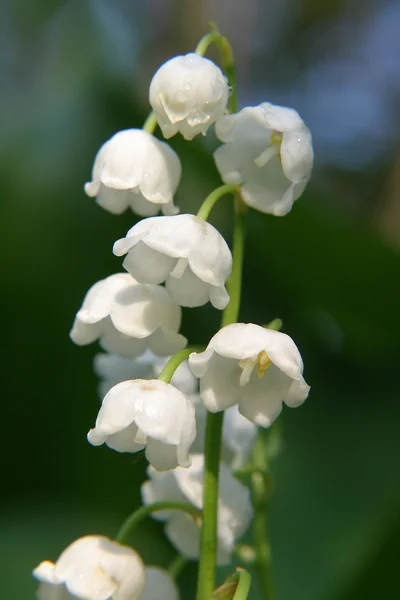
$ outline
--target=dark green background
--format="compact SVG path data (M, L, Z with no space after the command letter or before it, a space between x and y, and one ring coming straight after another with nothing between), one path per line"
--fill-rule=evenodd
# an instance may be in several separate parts
M200 2L168 2L161 34L154 35L153 22L161 19L156 3L105 2L116 23L132 26L132 37L116 52L115 39L108 37L89 2L9 2L2 3L2 132L0 150L3 348L2 361L2 420L0 548L1 596L8 600L33 599L36 585L29 573L44 558L54 559L76 537L90 533L114 534L123 518L139 503L139 485L145 475L145 460L90 446L84 437L96 418L99 403L91 363L96 347L74 348L67 334L86 290L97 280L119 270L121 261L112 255L111 246L135 222L131 212L117 218L105 212L83 194L82 185L88 180L95 151L117 130L141 125L147 113L146 90L156 66L175 53L190 51L205 29L206 17L198 18ZM400 518L398 365L399 361L399 259L397 248L399 197L395 152L383 152L379 162L354 171L327 164L316 168L313 181L290 215L283 219L250 213L241 320L265 323L279 316L304 355L306 380L313 386L309 399L301 409L283 411L284 451L275 466L276 488L271 508L270 525L280 600L364 600L399 597L398 575ZM183 178L176 202L185 211L194 211L219 181L211 156L216 141L212 137L187 143L176 137L170 142L183 159ZM284 55L298 54L301 69L301 36L347 11L347 2L316 3L310 0L295 4L299 16L279 47ZM269 55L268 69L264 69L262 42L246 56L253 69L250 77L239 55L239 102L245 103L249 93L243 87L285 77ZM158 525L149 521L133 541L147 561L166 565L174 554ZM192 343L206 343L218 327L219 314L208 307L184 311L183 330ZM230 200L224 199L212 213L212 220L230 240ZM190 566L182 579L182 599L193 598L195 568ZM240 14L218 24L223 31L239 38ZM268 9L263 3L252 2L254 21ZM253 90L254 103L269 99ZM207 17L218 18L216 7Z

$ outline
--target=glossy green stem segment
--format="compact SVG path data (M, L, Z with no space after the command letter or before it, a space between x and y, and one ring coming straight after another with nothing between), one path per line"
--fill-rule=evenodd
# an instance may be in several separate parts
M228 185L223 185L215 189L206 197L199 210L196 216L206 221L213 207L218 200L225 195L230 194L235 194L237 191L237 185L230 185L226 184Z
M205 445L205 468L204 472L203 521L201 533L200 560L199 564L198 577L197 600L209 600L215 587L217 542L218 497L221 442L224 412L223 411L216 413L212 413L208 412L206 424Z
M231 276L227 282L227 289L230 296L230 300L228 305L224 311L221 324L221 327L237 322L239 314L241 298L242 278L242 269L244 252L246 221L246 212L247 208L239 194L235 198L235 221L233 239L233 264Z
M157 119L156 119L154 111L152 111L148 116L142 128L145 131L151 134L153 134L157 126Z
M199 55L204 56L210 44L215 44L220 52L222 68L228 79L229 84L232 89L228 104L229 109L231 113L236 112L237 110L236 74L233 52L230 44L227 38L220 33L216 25L211 24L212 31L204 36L203 37L198 44L195 51Z
M204 348L192 346L184 349L178 352L170 358L162 370L158 378L160 380L169 384L175 372L182 362L188 358L191 353L196 351L201 352Z
M255 552L255 566L259 583L261 590L261 595L264 600L276 600L276 593L274 581L272 573L271 552L267 534L268 521L267 516L268 505L271 493L271 479L268 473L269 469L265 450L264 435L265 432L260 430L254 448L253 453L254 471L251 477L251 493L254 512L254 516L252 526L252 533Z
M201 511L189 503L183 502L164 501L162 502L158 502L151 505L146 505L142 506L132 513L122 525L116 537L116 541L120 543L125 543L136 527L146 518L154 512L168 510L180 510L196 518L202 518L202 511Z
M208 412L206 425L204 483L203 502L203 523L201 533L201 543L197 593L197 600L210 600L215 584L217 547L218 498L219 492L219 475L222 431L224 411L216 413ZM245 226L246 222L245 215L245 207L238 193L235 202L235 222L233 240L233 264L232 273L227 285L230 296L230 301L223 313L221 326L235 323L238 318L240 306L243 256L244 250Z
M188 563L190 561L184 557L180 555L177 555L172 561L169 566L168 569L170 575L171 575L172 579L177 580L181 573Z

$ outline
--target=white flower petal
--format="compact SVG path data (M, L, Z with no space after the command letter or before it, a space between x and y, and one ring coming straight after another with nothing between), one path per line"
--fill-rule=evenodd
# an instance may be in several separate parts
M128 208L131 198L131 192L128 190L115 189L109 188L101 184L98 193L93 195L96 196L96 201L99 206L115 215L120 215ZM84 190L88 193L87 188L88 184L87 183ZM91 196L92 194L87 194Z
M53 584L58 584L62 583L55 575L55 564L50 561L43 561L36 567L32 573L35 578L42 582L45 582Z
M85 297L81 309L77 312L77 317L80 321L88 324L92 324L100 321L108 316L113 306L115 295L121 290L132 284L132 278L126 274L115 274L94 284L89 290Z
M200 380L200 394L204 404L209 411L213 412L217 412L228 408L239 402L240 396L239 383L240 373L240 369L236 361L219 355L215 353L209 363L206 373Z
M97 323L89 324L82 322L77 316L74 321L73 325L69 334L71 339L75 344L80 345L87 345L94 342L101 335L103 324L102 320Z
M149 439L146 448L146 457L153 467L158 471L164 471L172 469L178 466L177 453L177 445L169 445L153 439Z
M214 286L210 287L210 302L215 308L220 310L224 310L228 304L230 300L229 295L224 285L219 286Z
M157 356L164 356L175 353L183 349L187 344L187 339L182 335L168 329L160 328L158 329L151 335L146 340L149 347Z
M289 131L284 134L281 146L281 150L282 168L285 175L289 180L295 183L306 181L309 179L313 164L313 151L310 131L304 126L295 131Z
M104 441L108 447L122 453L126 452L133 453L143 450L145 447L145 443L138 443L137 438L141 436L138 435L138 428L135 423L131 423L129 426L114 434L107 435ZM90 437L90 431L87 439L94 445L99 445L93 443L93 437Z
M123 266L134 278L143 283L158 284L165 281L169 273L173 270L177 260L151 248L141 240L135 247L133 252L129 252L123 261Z
M306 399L309 393L310 387L301 376L301 379L293 381L286 396L284 397L284 401L287 406L294 407L300 406Z
M167 537L180 553L189 559L194 560L199 559L200 543L200 531L199 527L195 522L193 518L185 513L176 511L168 521L165 527L165 533Z
M123 334L116 329L112 323L110 318L108 318L99 334L99 338L100 345L105 351L123 356L124 357L136 357L140 355L145 351L148 344L149 338L139 339Z
M159 567L146 567L145 571L146 577L146 582L144 590L140 596L140 600L161 600L179 600L179 589L169 573L165 570Z
M195 307L204 305L209 301L211 286L200 279L194 274L190 268L187 268L182 276L179 278L169 276L166 281L166 288L172 300L182 306L189 307Z
M287 394L291 384L291 380L275 366L271 365L262 377L258 378L257 374L253 374L251 382L242 389L242 398L239 403L239 410L241 414L253 422L263 427L269 427L282 411L282 403L284 398Z
M140 339L147 337L153 333L160 327L171 328L174 332L179 328L181 320L181 311L178 305L171 302L170 298L165 289L159 286L148 284L132 285L120 291L114 298L114 303L110 315L112 322L117 330L126 335Z

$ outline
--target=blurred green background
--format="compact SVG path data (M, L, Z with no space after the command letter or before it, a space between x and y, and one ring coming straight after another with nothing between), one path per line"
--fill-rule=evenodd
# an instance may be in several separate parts
M271 508L270 529L280 600L364 600L400 597L398 578L400 523L399 432L400 408L397 379L399 366L400 97L400 3L387 1L245 0L137 0L2 0L0 7L0 108L1 112L0 165L3 313L5 324L2 365L3 411L1 466L0 566L3 598L13 600L33 599L37 585L29 573L43 558L54 559L76 537L90 533L114 534L123 518L139 503L139 484L145 476L145 460L90 446L84 437L96 418L99 403L92 367L96 347L76 348L67 335L86 290L97 280L122 269L110 248L135 222L131 212L117 218L105 212L83 194L97 148L117 130L141 125L148 111L147 90L154 71L169 57L192 50L212 18L232 41L237 56L239 106L269 101L295 106L312 130L317 155L313 181L285 219L250 213L241 319L264 323L279 316L304 355L306 380L313 386L309 399L301 409L283 411L285 450L275 465L276 488ZM206 194L220 183L210 154L217 143L213 135L187 143L175 137L170 141L183 160L183 178L176 202L183 211L195 211ZM158 524L149 521L133 541L148 562L166 565L174 555ZM207 307L184 311L183 331L193 343L206 343L219 326L217 312ZM230 239L230 203L226 198L212 212L212 222ZM195 566L189 567L181 580L182 600L194 598Z

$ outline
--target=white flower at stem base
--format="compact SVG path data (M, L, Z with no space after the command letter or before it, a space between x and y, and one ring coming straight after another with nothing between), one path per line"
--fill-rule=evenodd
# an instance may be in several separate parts
M229 297L224 285L232 267L232 258L230 250L222 236L212 225L193 215L185 214L169 217L154 217L142 220L129 230L126 237L117 241L114 245L113 253L119 256L127 254L123 264L124 268L140 282L153 284L165 282L167 290L173 300L183 306L192 307L201 306L210 300L215 308L223 310L229 302Z
M212 412L218 412L239 403L239 412L255 424L268 428L281 412L283 401L287 406L296 407L303 403L310 389L302 377L303 365L300 353L292 339L287 335L277 331L269 330L257 325L237 323L222 328L211 340L206 350L201 353L192 353L189 358L189 365L192 371L200 380L200 395L207 409Z
M85 296L81 309L77 313L70 335L72 341L79 345L87 345L98 339L103 349L124 356L136 357L149 348L157 355L166 355L173 354L186 346L187 340L178 333L181 320L181 308L172 301L167 291L161 286L140 284L127 273L113 275L94 284Z
M140 600L145 587L145 568L140 556L132 549L114 542L103 536L89 535L74 541L60 556L55 564L49 561L42 562L33 572L34 577L41 582L37 595L40 600L71 600L75 599L90 600Z
M160 210L165 214L176 214L179 210L174 206L173 199L180 181L181 173L181 164L177 155L168 144L159 140L142 129L128 129L117 133L101 147L96 156L92 174L92 181L85 184L85 191L89 197L95 197L98 204L111 213L120 214L130 207L137 214L143 216L153 216Z
M227 106L229 91L227 80L221 71L212 61L194 53L175 57L163 64L154 75L150 85L149 100L163 134L165 138L170 138L179 131L185 139L190 140L199 133L205 134L210 125L223 115Z
M221 462L220 467L220 492L218 506L218 543L217 564L224 565L231 563L231 554L236 541L245 533L252 517L252 511L249 490L234 478L227 467ZM157 473L152 467L148 468L149 481L144 482L141 488L143 503L146 505L161 501L182 501L189 502L198 508L202 510L203 491L204 454L192 454L192 465L186 469L178 468L167 473ZM194 560L199 557L200 549L200 523L192 517L180 511L162 511L151 514L153 518L166 522L165 533L173 545L186 557Z
M293 204L302 194L310 178L313 164L313 151L310 131L295 110L262 102L258 107L246 107L236 114L223 116L216 124L216 135L224 144L215 151L214 156L218 169L224 182L228 184L241 184L241 196L248 205L262 212L280 216L286 215L291 209Z
M99 394L102 400L107 392L115 385L121 382L132 379L153 379L158 377L170 357L158 357L148 349L144 354L135 359L122 357L111 354L99 353L94 358L94 370L96 374L100 379L99 388ZM189 397L197 392L198 386L198 381L189 369L187 359L179 365L171 380L171 384Z
M104 443L111 448L120 452L136 452L144 449L147 458L154 468L161 471L175 468L178 465L186 467L191 464L189 450L196 436L195 410L192 401L175 387L160 380L147 380L137 379L116 384L104 397L96 422L95 428L90 430L87 437L89 442L96 446Z

